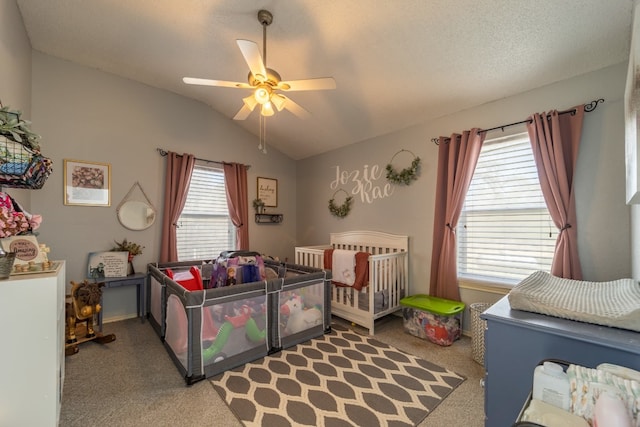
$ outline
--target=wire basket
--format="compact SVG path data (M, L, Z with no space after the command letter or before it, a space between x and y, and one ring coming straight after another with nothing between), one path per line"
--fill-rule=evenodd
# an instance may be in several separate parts
M0 185L6 187L15 188L36 189L40 189L52 172L52 160L43 156L39 152L25 146L21 143L13 141L4 136L0 135Z
M480 318L480 315L493 304L489 303L473 303L469 306L471 318L472 340L472 354L473 360L482 365L484 365L484 354L485 350L484 337L484 332L486 328L486 321Z
M0 279L5 279L9 278L13 268L14 260L15 262L16 252L12 252L10 253L0 254Z

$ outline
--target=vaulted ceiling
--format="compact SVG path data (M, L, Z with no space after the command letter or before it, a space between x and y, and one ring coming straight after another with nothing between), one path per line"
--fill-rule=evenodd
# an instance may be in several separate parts
M251 93L246 89L185 85L181 78L186 76L242 82L247 82L248 68L235 39L253 40L262 48L263 28L256 17L260 8L273 12L273 23L267 27L267 67L277 70L285 81L330 76L336 80L336 90L292 92L285 94L312 114L305 121L284 110L266 119L268 143L295 159L301 159L565 79L628 60L632 19L632 0L322 0L90 0L17 0L33 49L201 101L231 120L242 106L242 98ZM259 134L258 112L254 111L246 120L235 122L253 134Z

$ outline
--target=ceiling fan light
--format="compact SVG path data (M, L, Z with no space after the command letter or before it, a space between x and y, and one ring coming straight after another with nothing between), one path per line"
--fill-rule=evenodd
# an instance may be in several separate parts
M274 113L273 107L271 102L267 102L263 104L261 108L261 115L266 117L271 116L273 116L275 112Z
M244 105L252 111L253 111L256 106L258 103L253 95L243 98L243 101Z
M284 96L277 94L273 94L271 98L271 103L276 106L277 111L281 111L284 107L286 102L286 98Z
M261 85L255 90L254 94L255 100L260 104L264 104L269 102L270 100L271 92L265 85Z

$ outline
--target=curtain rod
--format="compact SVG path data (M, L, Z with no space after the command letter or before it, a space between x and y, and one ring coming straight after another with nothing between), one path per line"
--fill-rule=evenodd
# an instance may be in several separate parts
M504 132L504 128L526 123L530 123L533 121L530 119L521 121L503 125L490 128L486 129L479 130L478 133L482 133L500 129ZM585 112L591 112L595 110L597 106L600 102L604 102L604 99L600 98L584 105ZM575 108L570 110L559 112L559 114L565 114L569 113L573 115L577 112ZM431 141L437 145L439 145L439 138L432 138ZM450 138L445 138L445 142L449 142Z
M230 164L230 162L218 161L210 160L206 159L196 158L196 160L220 165ZM170 152L166 150L161 148L155 148L162 157L166 157L169 153ZM251 166L249 165L245 165L248 170ZM182 157L182 155L178 154L179 157Z

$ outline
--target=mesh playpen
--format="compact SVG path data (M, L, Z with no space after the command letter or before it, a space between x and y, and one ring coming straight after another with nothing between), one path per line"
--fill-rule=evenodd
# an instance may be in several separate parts
M329 294L331 276L330 272L315 268L266 260L261 261L260 280L215 288L215 278L211 268L211 261L178 262L161 264L149 264L147 270L149 287L149 321L163 341L166 349L188 385L329 332L331 321Z

